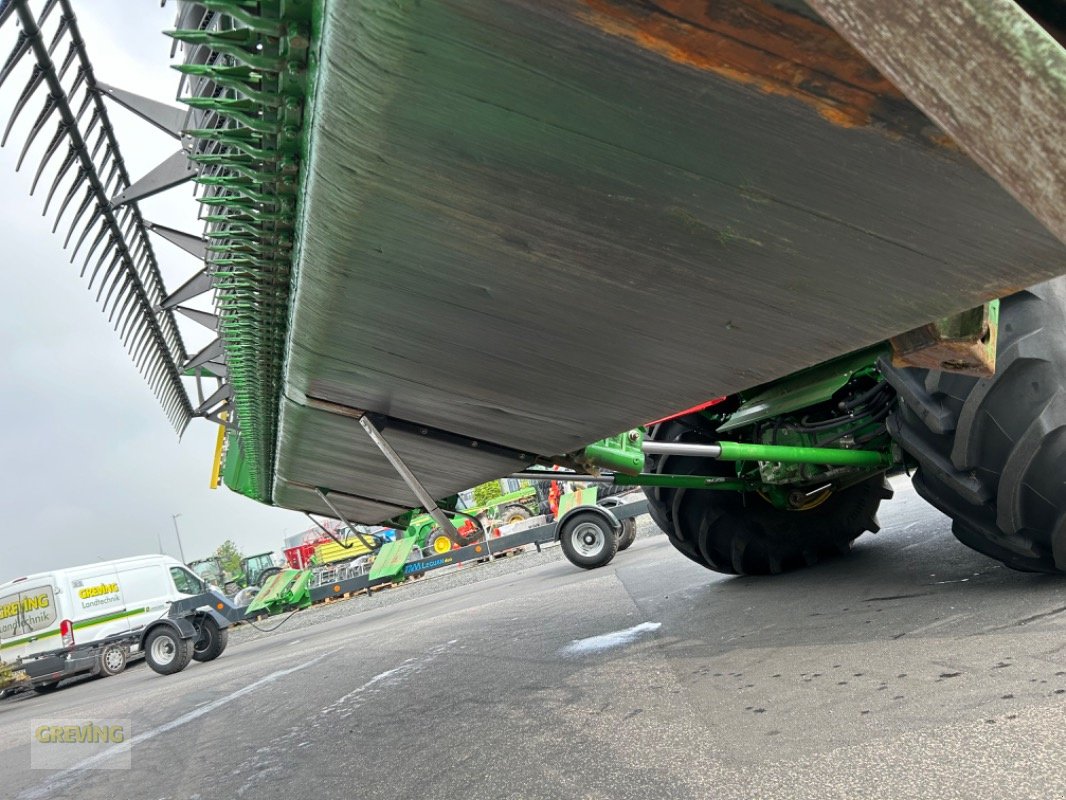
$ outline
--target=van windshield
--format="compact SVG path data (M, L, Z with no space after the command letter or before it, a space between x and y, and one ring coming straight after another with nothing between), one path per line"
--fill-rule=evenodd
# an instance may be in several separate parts
M199 594L205 591L205 586L197 577L190 572L179 567L171 567L170 571L176 590L182 593L192 595Z

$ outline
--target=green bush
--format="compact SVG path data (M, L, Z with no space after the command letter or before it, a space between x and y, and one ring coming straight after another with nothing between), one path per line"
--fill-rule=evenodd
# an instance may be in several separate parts
M474 507L481 507L486 505L496 498L503 494L498 480L493 480L474 487L473 492Z

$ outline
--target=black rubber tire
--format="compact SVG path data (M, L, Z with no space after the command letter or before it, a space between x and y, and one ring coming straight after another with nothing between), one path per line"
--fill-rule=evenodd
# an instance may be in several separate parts
M629 548L636 539L636 521L633 517L621 520L622 529L618 537L618 553ZM618 496L624 493L634 491L634 487L613 487L609 488L621 490L613 492L604 499L597 494L597 505L606 508L612 508L622 503Z
M266 569L258 576L256 585L261 588L265 585L270 578L280 573L282 568L276 567L271 567Z
M565 556L573 564L584 569L594 569L607 565L616 555L618 548L618 538L610 524L601 513L593 511L571 513L559 527L560 543ZM581 553L575 540L575 534L580 535L587 524L595 525L599 530L601 546L593 553Z
M676 489L656 487L645 488L651 516L681 553L711 570L729 574L776 574L816 563L826 557L849 552L852 542L866 531L879 531L876 513L881 500L893 496L882 474L834 493L820 505L805 511L779 510L757 494L700 489ZM694 474L725 477L736 475L733 463L686 456L650 456L650 472L672 474ZM687 420L672 420L655 427L648 436L656 441L708 443L714 440L713 431L694 426Z
M101 649L98 658L99 666L98 670L100 675L107 676L113 676L121 673L126 667L128 654L125 645L117 644L110 644Z
M214 618L203 616L196 621L201 635L194 642L192 659L199 662L207 662L213 660L223 653L228 643L229 628L220 628Z
M882 370L899 395L900 403L888 422L891 435L920 464L913 483L920 496L953 519L952 533L964 544L1019 571L1066 573L1066 281L1066 277L1055 279L1001 300L996 375L986 380L931 370L899 369L882 362Z
M508 524L529 519L534 515L524 505L516 504L511 504L500 510L499 517L500 525Z
M162 625L150 631L144 642L144 650L145 660L151 669L159 674L166 675L178 673L187 667L193 656L194 640L181 638L174 629L168 626ZM153 652L153 645L156 641L164 638L169 639L174 651L174 657L169 661L161 661L156 658Z

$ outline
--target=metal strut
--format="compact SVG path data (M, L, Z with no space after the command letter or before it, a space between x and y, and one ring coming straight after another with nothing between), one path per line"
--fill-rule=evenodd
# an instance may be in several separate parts
M381 433L368 416L364 415L359 418L360 424L374 443L394 468L425 510L441 528L444 532L450 535L454 541L459 541L458 531L444 512L439 508L434 500L414 474L407 466L399 455L385 439Z
M321 489L315 487L314 490L318 496L330 509L334 514L336 519L338 519L350 530L352 534L362 542L371 552L377 549L376 544L372 541L368 541L363 534L358 531L357 527L348 521L344 516L332 503ZM306 516L336 542L347 548L352 546L342 543L319 523L309 513L305 512Z

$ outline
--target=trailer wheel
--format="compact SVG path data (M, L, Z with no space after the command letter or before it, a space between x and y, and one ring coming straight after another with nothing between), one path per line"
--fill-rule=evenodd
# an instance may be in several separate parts
M888 422L891 435L919 464L913 486L922 497L953 519L952 533L964 544L1019 571L1066 573L1066 426L1066 278L1059 277L1001 300L996 375L983 379L930 370L895 368L882 362L881 369L899 395L901 403Z
M201 662L211 661L219 656L225 649L228 643L229 628L220 628L213 618L206 616L197 619L199 635L194 643L192 659Z
M637 531L636 520L631 517L621 521L622 529L618 537L618 552L623 551L630 547L635 540ZM597 504L605 508L613 508L623 503L617 495L624 492L633 491L633 487L614 487L607 483L606 488L619 489L623 491L617 492L613 492L605 498L601 500L599 498L599 492Z
M114 676L124 671L127 663L127 651L124 645L116 643L105 646L101 651L99 655L99 671L101 675L108 676Z
M152 630L146 638L144 646L145 659L151 669L159 674L168 675L180 672L188 665L193 656L194 640L181 638L175 630L168 626L161 626Z
M622 530L618 538L618 551L620 552L629 548L635 540L637 532L636 519L630 518L622 521Z
M579 512L568 517L563 523L560 530L560 543L565 556L572 564L585 569L592 569L604 566L612 560L618 549L618 537L606 519L598 512Z

